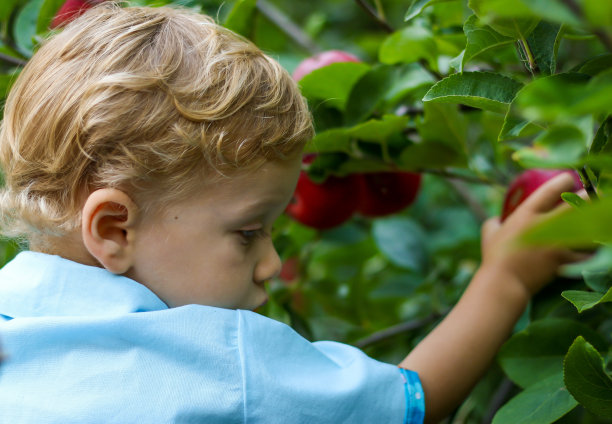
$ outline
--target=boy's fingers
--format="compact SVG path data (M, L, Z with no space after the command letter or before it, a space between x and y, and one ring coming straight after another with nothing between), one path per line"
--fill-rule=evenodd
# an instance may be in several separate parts
M499 217L493 217L488 219L482 224L481 231L481 237L483 246L489 238L498 230L501 225Z
M573 191L574 185L574 178L569 172L565 172L550 179L543 184L530 196L525 200L524 205L536 212L545 212L554 208L559 202L561 193L569 191Z

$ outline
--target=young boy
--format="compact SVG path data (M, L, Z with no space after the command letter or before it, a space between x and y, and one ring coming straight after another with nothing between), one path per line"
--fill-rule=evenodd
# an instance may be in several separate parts
M30 248L0 270L0 328L6 359L0 371L0 423L102 423L191 422L220 423L414 423L439 421L464 398L485 370L533 294L552 277L559 264L577 259L571 252L549 249L514 249L514 242L527 226L553 210L560 193L573 187L572 177L561 176L543 186L501 226L496 219L486 223L483 234L483 263L460 302L440 326L397 366L377 362L351 346L330 342L309 343L284 325L249 311L266 302L265 283L279 272L280 262L269 236L272 224L289 202L299 174L301 149L312 134L310 117L300 93L286 71L250 43L196 14L168 8L123 8L104 3L83 15L42 47L22 71L7 101L0 140L0 161L7 182L0 199L4 234L28 238Z

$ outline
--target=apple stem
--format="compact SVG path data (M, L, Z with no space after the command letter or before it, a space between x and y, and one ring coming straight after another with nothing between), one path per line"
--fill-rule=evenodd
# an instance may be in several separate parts
M587 166L583 166L582 168L578 170L579 175L585 189L590 199L594 201L598 200L598 196L594 185L588 174L588 170Z

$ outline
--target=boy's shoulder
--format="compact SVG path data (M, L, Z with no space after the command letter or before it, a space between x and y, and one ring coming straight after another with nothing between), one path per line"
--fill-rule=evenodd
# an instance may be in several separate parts
M190 305L169 309L152 293L135 281L57 257L27 252L20 255L0 271L0 313L7 321L0 321L3 345L8 357L1 374L0 397L15 407L0 411L0 421L13 419L24 410L34 419L44 410L53 411L58 420L105 421L95 414L110 414L127 422L173 422L186 415L214 423L243 422L246 416L260 422L286 422L286 417L315 417L317 422L363 422L364 416L375 420L384 415L386 422L401 422L406 404L404 379L396 366L379 362L350 346L333 342L310 343L286 325L250 311L230 310L199 305ZM133 408L128 405L148 405L144 408ZM385 405L384 411L372 405Z

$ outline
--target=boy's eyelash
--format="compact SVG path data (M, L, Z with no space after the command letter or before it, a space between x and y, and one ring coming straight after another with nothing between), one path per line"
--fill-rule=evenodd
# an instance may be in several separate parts
M246 230L240 230L239 233L241 237L243 240L243 244L247 245L249 244L256 239L265 238L269 236L269 232L268 234L262 227L262 229Z

